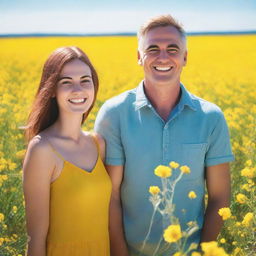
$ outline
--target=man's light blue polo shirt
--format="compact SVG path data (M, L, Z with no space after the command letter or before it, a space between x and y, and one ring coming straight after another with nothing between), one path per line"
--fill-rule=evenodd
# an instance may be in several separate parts
M154 169L159 165L168 165L171 160L190 167L191 173L186 175L178 182L174 194L175 214L179 219L182 229L186 230L188 221L197 221L200 229L189 238L189 243L194 242L198 243L200 239L200 233L204 219L205 167L220 164L234 160L231 150L228 129L222 112L217 106L191 94L181 84L181 97L178 104L171 112L167 123L160 117L145 95L142 81L137 88L123 93L105 102L98 114L95 124L95 131L101 134L106 139L106 165L124 165L124 176L122 184L121 193L125 234L131 255L137 255L148 230L153 208L149 200L149 187L153 185L161 187L161 179L154 175ZM163 233L162 219L160 213L155 217L150 237L142 255L153 256L153 250ZM192 190L196 192L197 198L192 200L188 198L188 193ZM175 178L178 171L175 171L170 180Z

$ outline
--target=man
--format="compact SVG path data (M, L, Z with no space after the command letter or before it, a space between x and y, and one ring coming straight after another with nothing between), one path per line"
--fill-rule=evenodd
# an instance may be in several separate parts
M149 238L142 252L141 248L149 227L153 209L149 199L148 189L152 184L161 187L161 180L154 175L154 169L159 165L168 165L171 161L175 161L182 165L190 166L191 173L183 176L176 187L174 196L175 214L179 219L181 227L185 230L189 221L196 221L199 226L199 230L189 237L187 244L215 240L222 226L222 222L217 210L229 205L230 187L229 162L233 160L226 123L221 110L215 105L190 94L180 82L180 76L183 68L186 64L187 58L186 38L184 30L171 16L167 15L154 18L145 24L138 33L139 46L138 53L138 62L144 69L144 79L137 88L123 93L107 101L102 107L98 114L94 129L106 139L106 166L112 181L113 187L110 209L110 224L111 252L113 256L142 255L153 255L158 242L163 234L161 214L156 215ZM205 211L204 207L205 180L208 192L208 204ZM163 242L157 255L171 255L172 251L164 253ZM189 191L196 191L197 199L192 200L188 198Z

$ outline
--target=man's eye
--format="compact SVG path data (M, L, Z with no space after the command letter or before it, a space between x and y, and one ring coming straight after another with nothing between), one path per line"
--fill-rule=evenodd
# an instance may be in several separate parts
M81 83L86 83L90 82L90 80L82 80Z
M153 53L158 51L158 49L156 48L152 48L154 49L149 49L148 52Z
M179 51L175 48L170 48L172 49L168 49L169 54L170 53L175 53Z

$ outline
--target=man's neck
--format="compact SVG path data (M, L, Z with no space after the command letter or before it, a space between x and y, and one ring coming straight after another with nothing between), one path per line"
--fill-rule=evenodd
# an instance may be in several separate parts
M144 83L144 90L147 97L163 120L167 120L172 110L177 104L179 102L180 96L180 83L178 83L168 86L152 86Z

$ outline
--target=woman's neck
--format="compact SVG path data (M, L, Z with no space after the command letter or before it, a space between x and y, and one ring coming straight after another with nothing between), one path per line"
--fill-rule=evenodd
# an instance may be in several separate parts
M52 131L59 137L62 137L71 139L75 142L78 142L82 134L81 125L82 119L82 115L60 115L56 122L54 123L52 127Z

